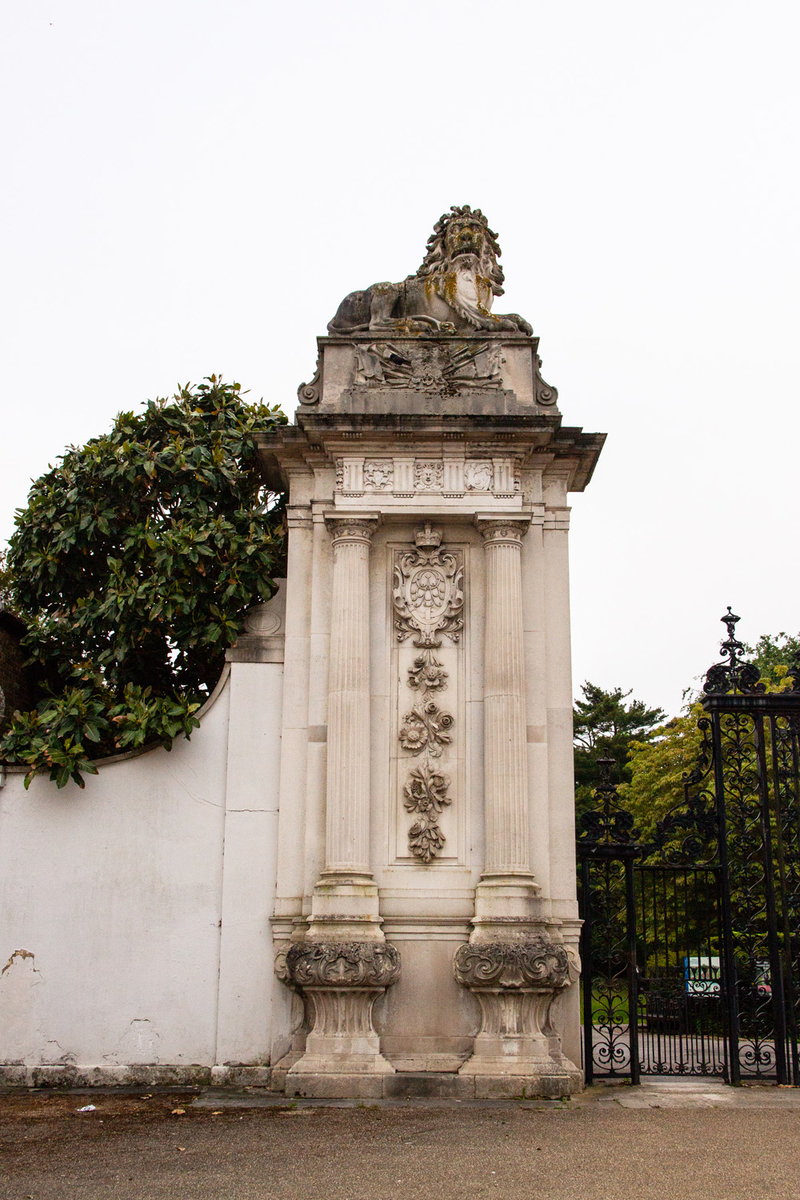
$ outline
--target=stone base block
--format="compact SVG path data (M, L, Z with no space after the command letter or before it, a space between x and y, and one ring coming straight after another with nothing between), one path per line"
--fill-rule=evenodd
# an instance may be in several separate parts
M221 1065L211 1066L176 1064L69 1064L18 1065L14 1064L0 1065L0 1086L9 1087L64 1088L87 1087L134 1087L143 1089L177 1087L270 1087L272 1073L270 1066L259 1065Z
M287 1073L285 1093L287 1097L293 1096L308 1098L331 1099L383 1099L385 1076L373 1074L320 1073L311 1074L298 1073Z
M309 1075L373 1075L380 1076L394 1073L394 1067L379 1053L368 1054L344 1053L340 1052L320 1053L308 1051L287 1073L287 1080L296 1074Z
M580 1082L569 1074L489 1075L470 1075L447 1072L398 1072L392 1075L372 1075L320 1073L311 1074L291 1073L286 1076L286 1097L369 1100L388 1099L398 1100L420 1098L468 1100L475 1099L497 1100L504 1099L520 1100L540 1098L559 1099L566 1098L580 1090Z
M437 1098L470 1099L475 1098L474 1080L451 1072L400 1072L385 1079L383 1094L385 1098Z
M556 1075L476 1075L471 1077L474 1082L474 1094L476 1099L528 1099L535 1098L558 1099L567 1098L580 1089L574 1086L570 1076L566 1074Z

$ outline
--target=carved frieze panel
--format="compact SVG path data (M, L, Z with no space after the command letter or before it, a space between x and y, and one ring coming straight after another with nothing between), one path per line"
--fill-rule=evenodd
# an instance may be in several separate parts
M418 652L405 670L398 699L401 716L397 737L402 751L418 761L401 771L402 803L406 811L416 818L407 833L410 852L427 865L442 852L446 839L438 820L443 810L452 804L451 776L442 769L441 761L452 749L455 718L443 705L441 695L450 685L450 673L437 653L445 636L455 650L458 646L464 622L464 572L462 555L441 545L441 533L427 524L415 534L415 549L396 550L392 596L396 639L400 644L411 638ZM413 705L407 709L402 697L406 687L414 694Z
M467 491L492 491L494 474L491 460L474 460L465 462L464 471L464 483Z
M377 493L396 496L431 494L456 497L479 493L507 498L520 492L520 464L517 458L506 456L475 458L429 458L396 456L392 458L367 458L343 457L336 460L336 491L347 496L356 496Z
M392 490L394 471L394 465L392 459L380 459L376 460L364 460L363 479L365 490L382 491Z
M414 486L416 491L439 492L443 491L443 478L444 468L442 460L425 460L417 459L414 465Z

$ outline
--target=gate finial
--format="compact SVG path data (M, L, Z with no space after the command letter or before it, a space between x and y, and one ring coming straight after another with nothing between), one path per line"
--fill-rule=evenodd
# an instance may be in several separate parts
M741 656L745 650L744 645L736 638L735 627L740 619L728 605L726 614L719 620L726 625L727 637L721 644L720 655L728 661L714 664L707 672L702 691L709 695L723 695L729 693L756 694L765 692L765 685L760 682L760 670L752 663L742 661Z

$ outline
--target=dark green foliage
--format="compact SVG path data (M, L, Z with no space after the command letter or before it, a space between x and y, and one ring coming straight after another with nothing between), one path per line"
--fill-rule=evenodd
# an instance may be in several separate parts
M6 576L12 604L30 625L26 645L47 691L36 712L17 716L0 747L5 758L49 769L59 787L93 769L88 761L155 740L166 745L198 724L194 714L219 678L226 649L240 632L245 608L269 597L284 563L283 506L264 488L252 433L286 421L279 409L243 402L240 387L212 377L198 387L186 387L169 400L149 401L142 413L120 413L110 433L70 451L32 487L27 508L19 512L9 548Z
M754 646L745 646L746 655L759 669L761 679L767 686L768 691L781 690L785 687L788 668L800 655L800 636L791 636L782 631L775 635L762 635Z
M637 700L625 703L631 693L618 688L608 691L586 681L582 686L583 699L576 700L574 710L574 755L577 810L579 814L591 806L591 794L598 781L597 759L605 757L615 760L611 775L612 782L620 783L629 781L628 753L632 742L646 741L656 726L665 720L665 712L659 708L649 709L644 702Z
M11 590L11 582L12 578L11 571L7 562L7 556L5 552L0 551L0 611L14 612Z

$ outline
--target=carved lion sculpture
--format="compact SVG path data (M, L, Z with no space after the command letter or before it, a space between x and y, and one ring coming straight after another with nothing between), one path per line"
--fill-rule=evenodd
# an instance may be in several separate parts
M440 218L428 240L425 258L416 274L399 283L377 283L365 290L354 292L345 297L327 328L331 334L351 334L364 331L400 333L441 332L463 334L480 331L533 333L530 324L517 314L494 315L490 311L494 297L503 294L503 271L497 260L501 253L497 240L480 208L473 211L469 206L452 206L451 211Z

